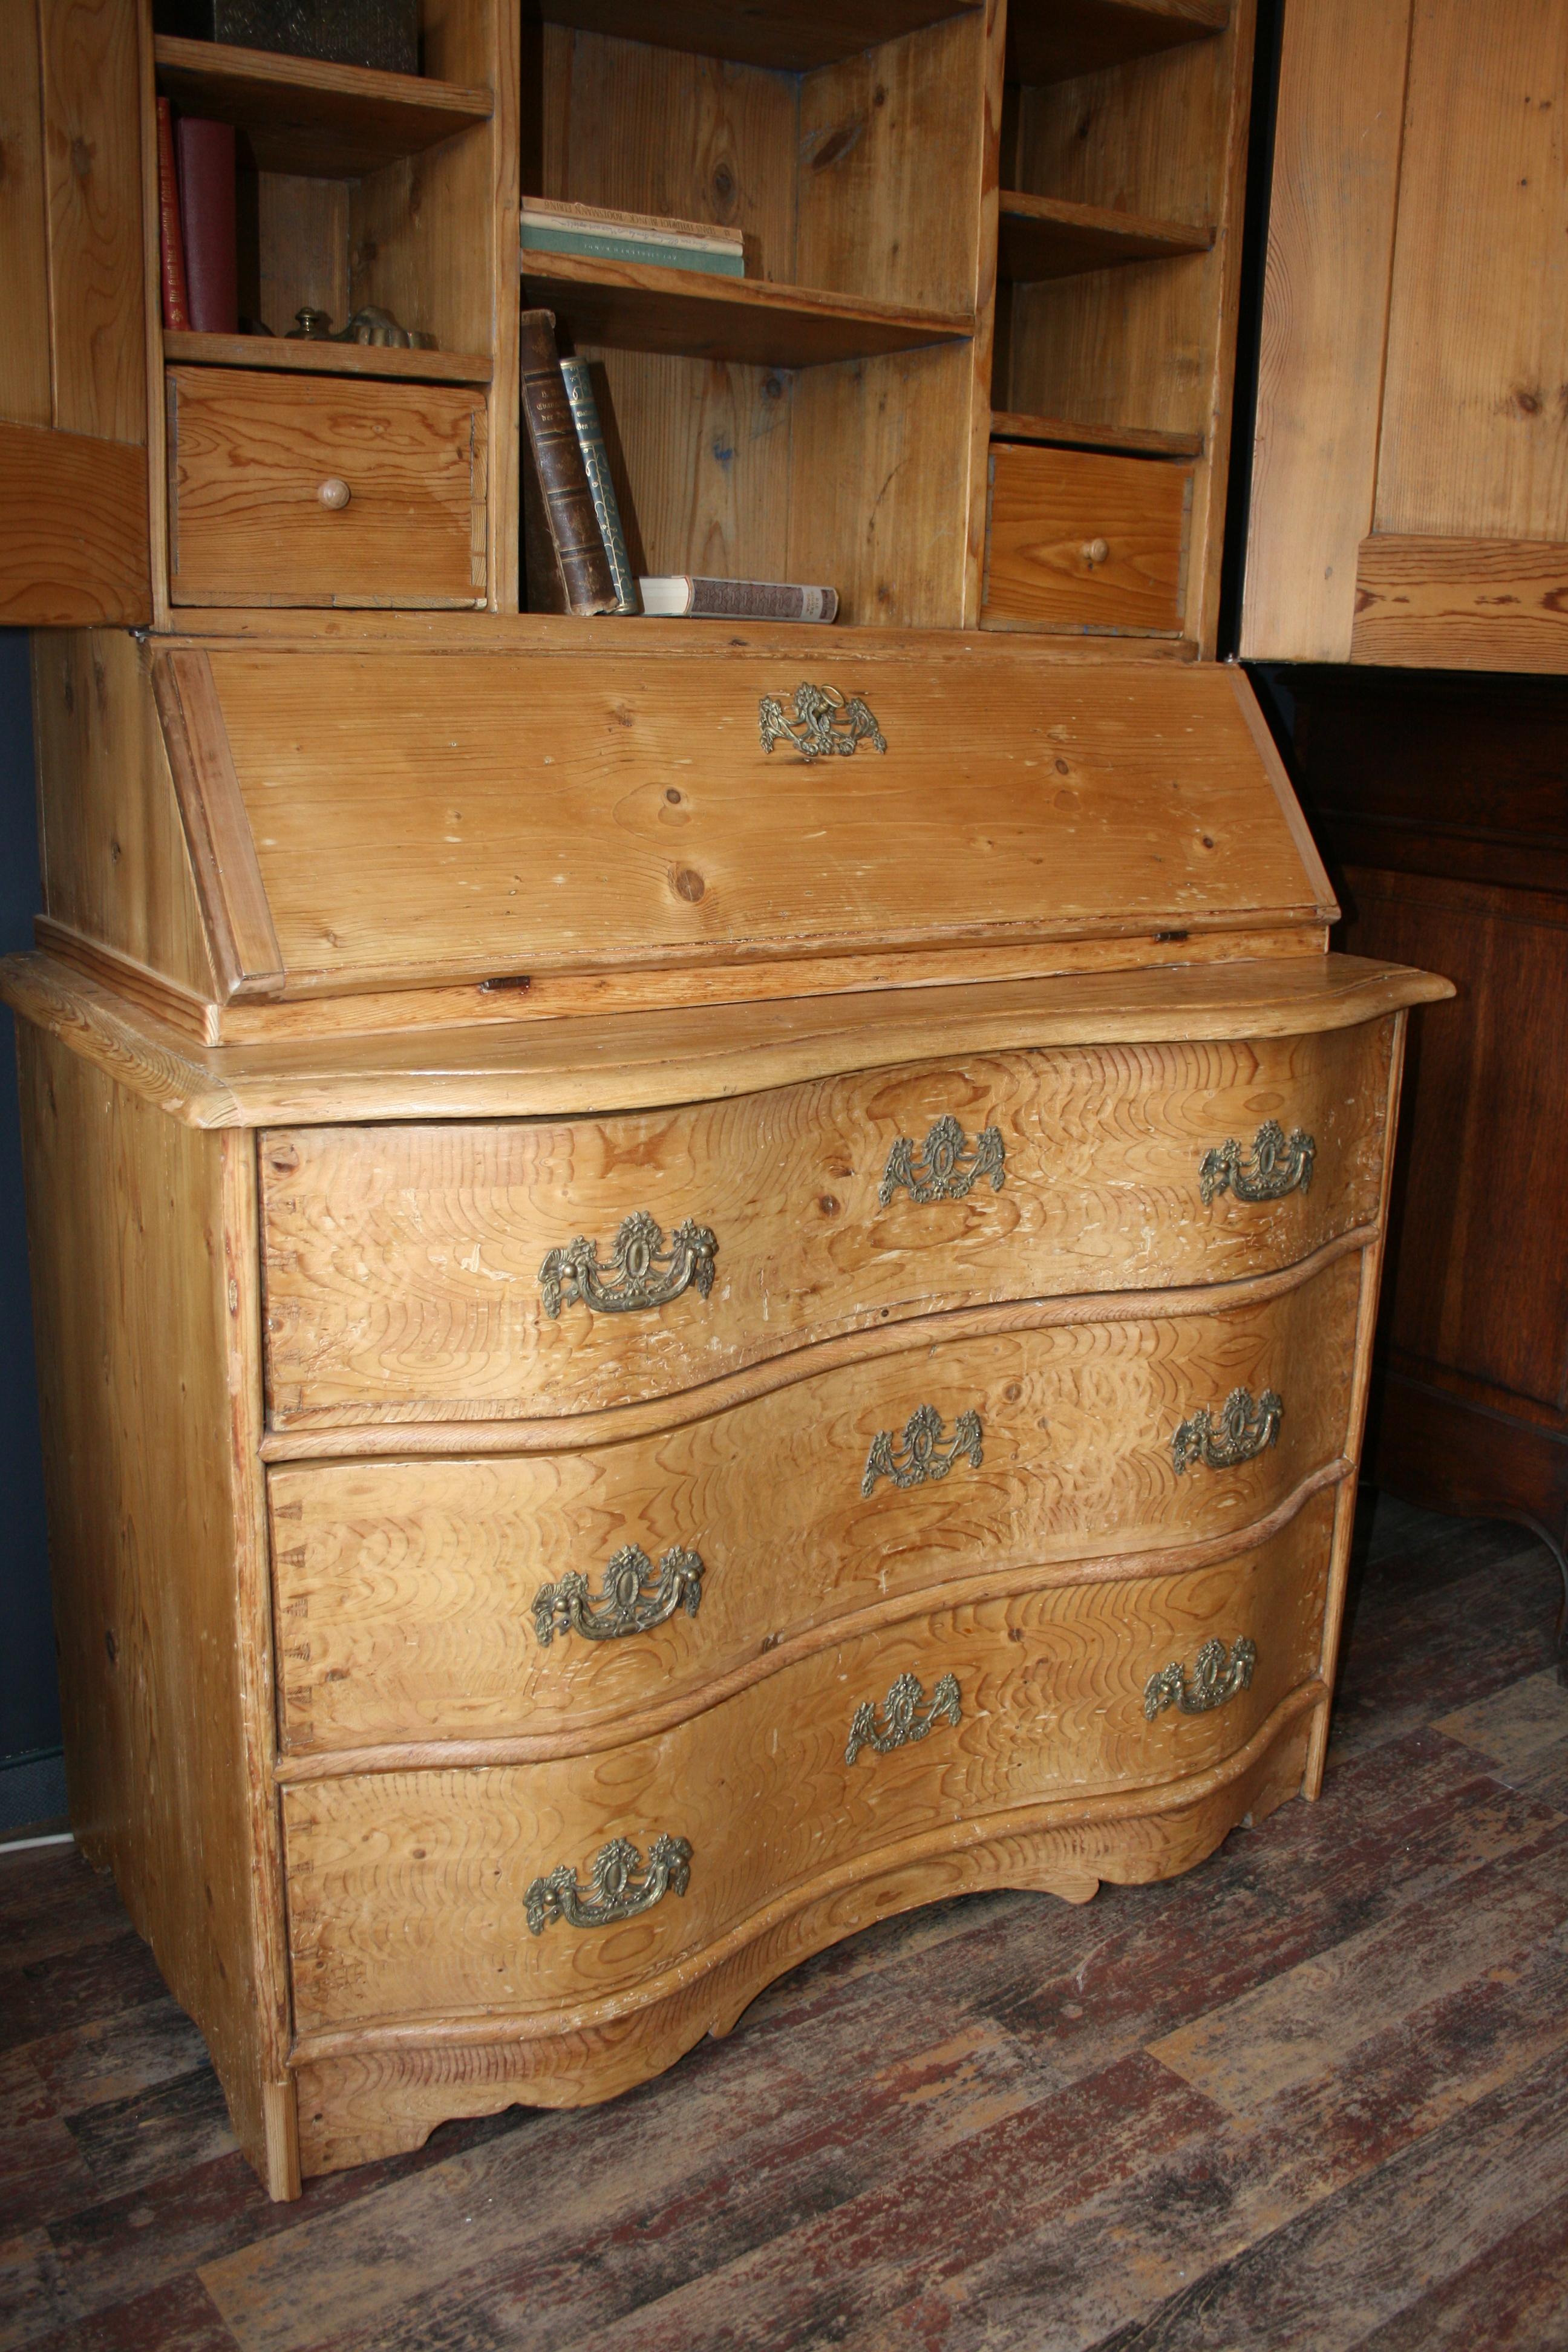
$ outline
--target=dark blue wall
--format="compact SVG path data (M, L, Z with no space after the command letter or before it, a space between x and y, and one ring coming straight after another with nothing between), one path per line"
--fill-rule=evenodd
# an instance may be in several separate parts
M59 1716L49 1604L36 1382L28 1289L14 1035L11 1016L0 1007L0 1763L58 1745ZM0 952L29 947L39 890L27 640L25 632L0 629ZM0 1784L0 1827L5 1821L7 1789ZM55 1807L23 1805L25 1818ZM29 1789L39 1777L28 1772Z

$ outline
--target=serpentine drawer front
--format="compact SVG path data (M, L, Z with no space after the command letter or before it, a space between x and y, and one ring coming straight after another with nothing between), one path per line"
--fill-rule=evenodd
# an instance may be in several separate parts
M544 2011L657 1982L764 1909L790 1901L839 1866L924 1840L940 1845L1010 1810L1205 1774L1241 1753L1290 1695L1317 1677L1332 1496L1320 1494L1268 1541L1206 1568L1164 1576L1067 1585L937 1611L829 1645L658 1737L590 1755L479 1771L387 1771L288 1788L284 1811L296 2023L300 2032L400 2017Z
M1233 1280L1288 1265L1376 1216L1392 1024L1276 1040L995 1055L826 1080L692 1108L605 1119L290 1129L262 1137L269 1406L274 1426L557 1414L672 1393L817 1340L911 1316L1000 1300Z
M1352 1349L1362 1254L1347 1251L1308 1277L1274 1277L1249 1301L1198 1300L1187 1314L1055 1323L939 1340L888 1333L875 1353L690 1420L589 1444L490 1456L276 1465L269 1474L278 1617L277 1667L284 1750L299 1759L388 1743L498 1738L592 1740L677 1714L720 1681L775 1675L802 1640L939 1588L1076 1559L1232 1543L1341 1465L1349 1440Z

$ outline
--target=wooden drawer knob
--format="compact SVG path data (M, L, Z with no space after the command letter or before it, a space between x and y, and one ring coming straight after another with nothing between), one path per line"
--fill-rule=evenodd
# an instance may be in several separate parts
M317 496L323 508L334 511L342 510L350 504L352 494L349 485L342 478L331 477L322 481L318 488Z
M1103 563L1109 559L1110 550L1108 541L1103 537L1098 537L1084 543L1081 549L1082 561L1091 567Z

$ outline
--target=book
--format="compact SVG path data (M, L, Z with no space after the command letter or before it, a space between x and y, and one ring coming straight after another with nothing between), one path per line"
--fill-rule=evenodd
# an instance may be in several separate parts
M159 221L163 325L167 331L188 331L190 322L171 102L162 96L156 101L159 181Z
M234 125L182 114L175 125L180 209L185 262L189 324L197 332L228 334L237 333L236 195L236 133Z
M649 615L832 623L838 611L837 591L831 586L726 580L688 575L670 575L639 579L644 612Z
M600 529L554 338L555 315L547 310L525 309L521 313L521 403L541 504L567 612L580 617L617 610L616 583Z
M521 209L521 244L525 255L530 251L563 257L617 260L739 277L746 273L742 234L702 224L563 202L524 198Z
M616 587L617 611L635 614L641 609L637 587L627 549L588 362L574 358L562 358L560 364L579 441L596 519Z

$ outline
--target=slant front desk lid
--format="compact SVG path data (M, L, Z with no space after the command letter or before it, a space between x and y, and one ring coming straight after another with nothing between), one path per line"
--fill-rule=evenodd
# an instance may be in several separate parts
M154 686L221 993L298 997L500 978L749 964L760 961L1095 940L1157 944L1218 931L1303 930L1333 919L1332 896L1244 678L1221 668L1032 662L1009 647L975 649L962 664L826 633L804 688L801 655L595 656L384 646L178 647L156 656Z

